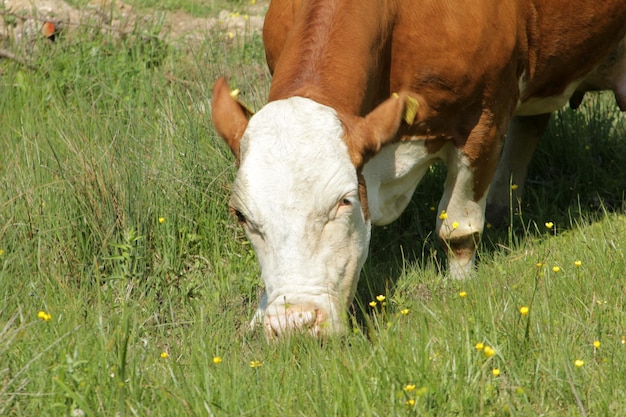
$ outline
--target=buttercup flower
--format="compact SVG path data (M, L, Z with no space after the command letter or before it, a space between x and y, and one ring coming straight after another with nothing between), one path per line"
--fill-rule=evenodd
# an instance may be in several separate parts
M459 227L459 223L456 221L452 223L452 227L453 229L457 229Z
M407 315L408 314L410 310L407 308L402 310L399 312L403 315Z
M409 406L414 406L415 404L415 400L413 399L409 399L408 401L407 399L406 405Z
M377 297L376 295L376 299L380 302L382 302L387 298L383 295L379 295Z
M552 268L553 272L557 273L562 269L558 266L553 266Z
M488 346L484 346L483 352L486 357L489 358L495 355L496 353L496 352L492 347Z
M372 301L368 304L372 307L374 307L378 304L377 303L376 301Z
M519 311L522 316L524 316L528 315L529 311L529 307L525 306L523 306L519 308Z
M408 392L412 391L416 388L415 384L406 384L403 388L404 391Z
M484 348L484 343L480 342L475 345L475 349L478 351L482 351Z
M160 357L163 359L167 359L169 356L168 352L164 351L160 354Z
M498 368L493 368L492 370L492 374L494 377L498 377L501 373L500 369Z
M576 260L575 262L574 260L574 266L578 268L582 265L582 262L580 260Z
M38 318L44 320L44 321L48 321L50 320L52 316L51 315L44 311L39 311L37 315Z
M543 263L539 262L537 262L536 265L537 268L541 268L543 265Z
M583 366L584 365L584 361L580 359L578 359L574 361L575 366L579 368Z
M159 217L158 220L159 223L162 224L165 222L165 218L163 217Z
M447 212L444 210L440 213L439 218L441 220L446 220L448 216Z
M511 186L511 190L515 191L516 190L518 189L518 185L516 184L512 184Z
M600 349L601 344L602 343L598 340L595 340L593 343L594 348L598 349L599 347Z
M546 221L545 226L548 229L552 229L554 227L554 223L552 222L547 222Z
M258 361L251 361L250 363L250 367L255 368L261 367L263 365L262 362Z
M214 364L219 364L221 363L223 359L219 356L214 356L212 360Z
M467 297L467 295L468 295L466 291L460 291L459 294L460 297L463 298Z

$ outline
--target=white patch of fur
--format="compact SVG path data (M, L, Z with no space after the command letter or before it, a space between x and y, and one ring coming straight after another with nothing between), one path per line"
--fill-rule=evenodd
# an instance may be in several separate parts
M397 143L386 147L365 165L363 172L368 190L368 201L373 224L382 225L392 222L400 215L410 201L416 187L432 163L440 158L448 166L448 174L437 214L437 230L441 239L446 241L454 237L469 236L482 232L484 223L484 212L486 201L486 195L478 202L473 201L474 177L466 157L450 143L444 146L436 153L428 153L424 141L414 137L415 140ZM466 259L458 259L451 256L449 260L449 273L454 279L468 278L473 273L474 257ZM447 218L443 220L438 217L443 210L447 213Z
M522 116L526 116L549 113L558 110L567 104L570 98L584 79L580 79L567 86L563 93L555 96L547 97L533 97L523 102L519 101L514 115ZM519 85L520 96L524 96L526 88L525 76L525 72L520 76Z
M387 225L398 218L411 200L414 191L432 163L441 157L441 153L431 154L427 152L425 141L415 138L415 140L400 142L385 147L364 166L363 173L366 181L369 207L372 223L376 225Z
M302 323L298 319L290 316L293 306L306 306L310 311L298 311L299 315L311 317L315 309L315 317L325 317L322 330L342 331L345 312L353 297L360 270L367 256L370 234L370 223L365 221L358 198L358 184L356 171L350 159L347 147L342 139L343 127L334 110L306 98L295 97L271 102L252 117L241 141L241 163L233 188L231 204L247 218L246 232L259 260L266 292L253 322L264 318L267 329L278 323ZM351 205L338 205L345 198L349 199ZM285 329L273 329L279 333Z
M479 201L474 201L474 174L466 157L456 148L449 146L446 150L446 164L448 168L448 172L444 187L444 193L439 204L437 223L438 236L445 241L458 237L467 237L482 233L485 221L484 216L488 190L484 194ZM474 272L475 253L469 258L456 258L450 251L449 261L449 275L456 279L463 279L471 277ZM439 215L445 210L446 214L443 220Z

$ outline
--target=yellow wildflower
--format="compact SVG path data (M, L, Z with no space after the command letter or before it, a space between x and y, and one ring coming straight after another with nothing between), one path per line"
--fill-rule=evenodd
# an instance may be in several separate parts
M553 266L552 268L553 272L557 273L562 269L558 266Z
M163 351L160 355L160 356L162 359L166 359L170 356L169 355L167 351Z
M459 294L460 297L463 298L467 297L467 295L468 295L466 291L460 291Z
M575 261L574 262L574 266L578 268L582 265L582 261L578 260L577 260Z
M387 298L383 295L379 295L377 297L376 295L376 299L380 302L382 302Z
M258 361L251 361L250 363L250 367L255 368L261 367L263 365L262 362Z
M416 387L416 385L414 384L406 384L403 388L404 391L409 392L413 391Z
M480 342L475 345L475 349L478 351L482 351L484 348L484 343Z
M452 227L453 229L457 229L460 225L459 222L456 221L452 223Z
M492 374L494 377L498 377L501 373L500 369L498 368L493 368L492 370Z
M406 405L409 406L414 406L415 404L415 400L413 399L409 399L408 401L407 399Z
M162 224L165 222L165 218L163 217L159 217L158 220L159 223Z
M443 209L439 216L439 219L442 220L446 220L448 216L447 212L444 210Z
M218 356L214 356L212 360L214 364L219 364L223 361L222 357Z
M600 349L601 344L602 343L598 340L595 340L593 343L594 348L598 349L599 347Z
M545 226L548 229L552 229L554 227L554 223L552 222L547 222L546 221Z
M537 262L536 265L537 268L541 268L543 265L543 263L541 262Z
M44 320L44 321L48 321L50 320L52 316L51 315L44 311L39 311L37 315L38 318Z
M407 315L408 314L410 310L407 308L404 309L399 312L403 315Z
M495 355L496 353L495 349L489 346L484 346L483 352L486 357L489 358Z
M516 184L512 184L511 186L511 190L515 191L516 190L518 189L518 185Z
M377 303L376 301L372 301L368 304L372 307L376 307Z
M583 366L584 365L584 361L580 359L578 359L574 361L575 366L579 368Z
M522 316L524 316L528 315L529 311L529 307L527 306L523 306L519 308L519 311Z
M2 249L0 249L0 255L1 257L4 253L4 250Z

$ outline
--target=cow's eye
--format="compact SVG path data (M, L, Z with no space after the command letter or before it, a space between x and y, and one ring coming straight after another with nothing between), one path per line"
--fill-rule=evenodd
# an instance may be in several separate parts
M242 212L234 208L230 208L232 213L240 224L245 224L246 222L246 218L242 213Z
M340 201L339 206L342 207L350 206L352 205L352 201L351 200L347 198L344 198Z

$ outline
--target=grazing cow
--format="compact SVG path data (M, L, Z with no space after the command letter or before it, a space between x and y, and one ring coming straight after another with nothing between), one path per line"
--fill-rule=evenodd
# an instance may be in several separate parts
M213 123L239 162L230 202L231 210L243 226L259 260L265 292L253 322L261 322L269 338L279 337L296 329L318 335L342 332L345 327L345 312L352 301L361 268L367 256L371 224L386 224L397 218L406 207L420 179L434 160L443 160L448 169L436 227L439 237L447 249L450 275L456 279L472 275L475 252L483 227L487 192L498 163L505 132L513 115L545 113L562 107L589 73L613 51L626 33L626 2L622 0L585 1L581 0L477 0L456 1L430 0L272 0L265 20L264 39L267 61L273 74L268 103L253 117L233 98L224 78L217 80L213 92Z
M489 190L486 216L488 221L497 226L508 223L511 211L510 203L520 201L523 192L529 165L539 140L548 124L550 113L532 115L516 115L510 123L500 161ZM581 103L585 93L589 91L612 90L618 105L621 111L626 112L626 37L618 46L595 70L588 74L568 101L572 109L577 109ZM516 184L517 188L511 190L510 184Z

